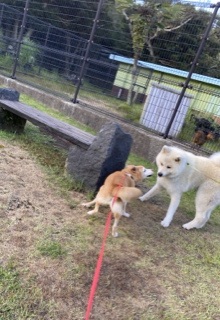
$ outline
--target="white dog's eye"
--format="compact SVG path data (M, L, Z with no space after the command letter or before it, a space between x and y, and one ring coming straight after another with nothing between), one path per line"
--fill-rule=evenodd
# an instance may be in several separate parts
M169 169L171 169L171 167L169 166L166 167Z
M161 166L163 166L163 163L161 163Z

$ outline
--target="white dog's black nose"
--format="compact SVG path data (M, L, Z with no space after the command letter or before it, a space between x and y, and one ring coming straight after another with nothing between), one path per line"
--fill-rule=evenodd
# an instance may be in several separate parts
M161 177L163 176L163 173L159 172L158 171L158 176Z

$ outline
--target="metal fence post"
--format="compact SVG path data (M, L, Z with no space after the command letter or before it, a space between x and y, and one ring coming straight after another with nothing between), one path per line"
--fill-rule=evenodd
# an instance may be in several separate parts
M163 138L166 139L167 137L177 112L180 105L183 97L187 88L188 88L188 84L191 78L193 72L195 68L200 55L202 51L210 31L213 23L216 17L218 10L220 6L220 2L218 2L218 3L214 5L210 5L211 8L215 8L215 9L212 15L209 23L207 27L197 52L187 77L182 90L175 106L175 108L172 115L168 125L165 131Z
M29 1L31 0L26 0L26 2L24 10L23 18L20 33L17 42L18 46L17 44L16 54L14 59L14 63L12 72L11 77L13 79L15 79L15 74L18 60L20 49L20 48L22 41L24 31L25 27L26 20L28 7L29 7Z
M3 2L0 16L0 26L2 24L3 14L5 6L5 5Z
M87 47L86 49L85 56L81 59L83 59L83 61L80 72L79 78L77 79L78 81L74 97L72 100L73 103L76 103L77 101L77 96L81 85L81 81L84 73L86 64L90 50L91 43L92 43L95 31L98 21L101 10L104 0L100 0L98 4L98 8L97 9L96 14L91 32L90 37L88 41Z

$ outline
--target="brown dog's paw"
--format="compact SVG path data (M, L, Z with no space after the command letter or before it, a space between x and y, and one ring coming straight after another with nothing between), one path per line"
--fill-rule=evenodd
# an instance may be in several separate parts
M88 207L88 204L86 203L81 203L82 206L87 207Z

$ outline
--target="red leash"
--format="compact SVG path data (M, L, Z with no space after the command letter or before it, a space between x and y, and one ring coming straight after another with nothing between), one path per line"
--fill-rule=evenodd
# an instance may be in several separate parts
M112 211L110 211L108 215L106 223L104 232L103 239L99 255L97 262L96 267L93 278L92 286L91 286L89 298L88 302L87 309L85 317L85 320L88 320L89 318L90 311L92 304L93 299L95 291L98 281L99 274L100 272L103 254L105 241L106 239L110 223ZM116 193L112 201L112 206L113 206L117 196L117 194L124 180L126 175L124 175L122 179L117 188Z

